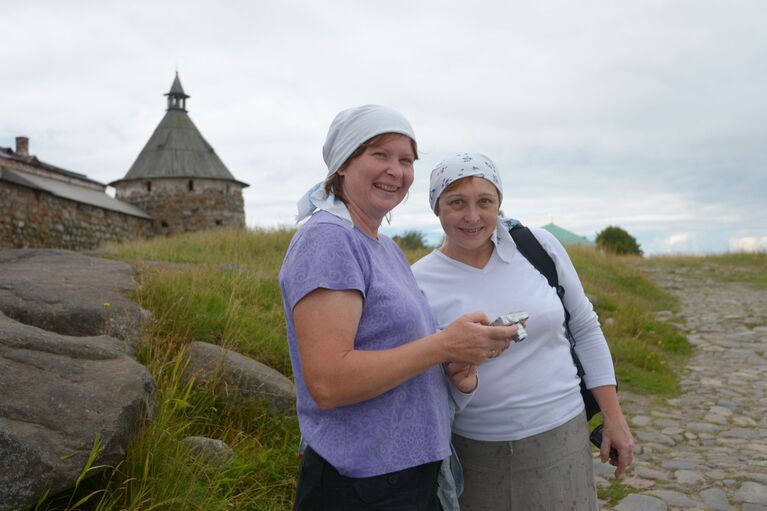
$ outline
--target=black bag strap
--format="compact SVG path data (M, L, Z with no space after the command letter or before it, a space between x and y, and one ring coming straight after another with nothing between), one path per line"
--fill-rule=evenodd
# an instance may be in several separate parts
M585 373L581 363L575 351L575 340L569 328L570 315L564 303L565 288L560 285L555 263L548 253L533 234L531 230L520 223L516 223L509 231L519 251L547 280L550 286L555 289L564 310L566 335L570 345L571 355L576 366L578 376L582 379Z

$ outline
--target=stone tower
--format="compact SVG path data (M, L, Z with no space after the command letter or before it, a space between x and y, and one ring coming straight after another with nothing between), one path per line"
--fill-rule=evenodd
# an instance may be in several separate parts
M184 92L177 72L171 88L167 95L167 112L125 176L109 184L116 189L116 198L134 205L147 212L152 218L154 233L159 234L172 234L214 228L243 228L245 224L242 189L250 185L236 180L195 126L186 110L186 100L190 97Z

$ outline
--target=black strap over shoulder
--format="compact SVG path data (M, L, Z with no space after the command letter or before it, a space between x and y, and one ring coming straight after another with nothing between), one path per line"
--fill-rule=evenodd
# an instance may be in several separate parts
M585 386L583 379L585 372L575 350L575 339L569 327L570 315L564 303L565 288L559 284L556 265L551 257L530 230L520 223L516 223L509 232L519 251L547 280L550 286L554 288L561 302L564 311L566 336L569 342L571 355L581 381L581 391L586 407L586 412L589 419L595 414L599 412L599 408L592 394Z
M564 311L566 335L570 344L572 354L578 371L578 375L582 377L584 372L580 362L574 351L575 344L575 340L570 330L569 325L570 315L564 303L565 288L560 285L555 263L548 253L533 234L531 230L520 223L516 223L509 231L519 251L547 280L550 286L554 288L561 302Z
M560 287L555 263L537 239L529 229L518 222L511 228L510 233L519 251L539 272L545 276L550 286L555 288L559 292Z
M564 303L565 289L559 283L556 266L552 258L529 229L520 223L516 223L509 231L519 251L547 280L550 286L554 288L562 304L565 316L565 325L567 336L572 348L574 349L575 341L570 331L569 325L570 315ZM579 376L582 376L582 369L578 360Z

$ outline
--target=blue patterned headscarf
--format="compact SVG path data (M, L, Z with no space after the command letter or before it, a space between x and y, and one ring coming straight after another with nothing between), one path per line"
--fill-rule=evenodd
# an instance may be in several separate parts
M491 182L497 189L499 196L499 206L503 199L503 188L500 175L494 162L484 154L478 153L460 153L441 162L431 171L429 200L431 208L436 213L436 207L439 197L450 184L466 177L475 176ZM510 262L516 249L508 230L518 221L513 219L505 219L498 216L496 227L490 239L495 246L498 255L504 262Z
M441 162L431 171L429 200L431 208L436 214L436 207L439 197L451 183L460 179L472 176L479 177L491 182L497 189L499 196L499 206L503 199L503 186L495 163L488 157L480 153L460 153Z

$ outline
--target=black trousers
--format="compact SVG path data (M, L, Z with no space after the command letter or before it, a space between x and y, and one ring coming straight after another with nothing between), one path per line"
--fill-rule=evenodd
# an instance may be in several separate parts
M442 511L437 496L437 478L441 462L434 462L373 477L357 478L343 476L329 463L308 446L302 458L294 507L294 511L350 511L365 510L388 511Z

